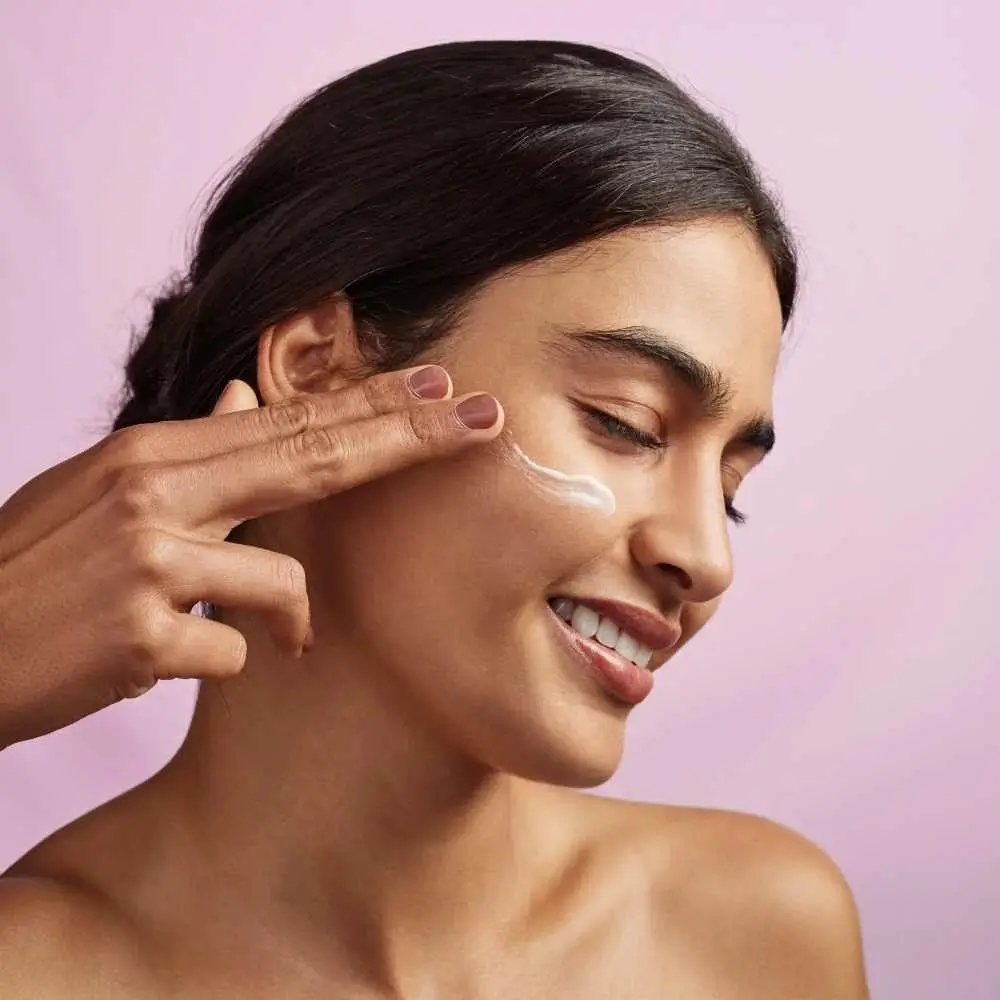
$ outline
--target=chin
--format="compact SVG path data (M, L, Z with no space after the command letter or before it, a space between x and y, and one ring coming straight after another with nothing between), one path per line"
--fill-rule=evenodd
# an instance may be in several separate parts
M509 774L532 781L571 788L594 788L608 781L620 767L624 750L625 734L632 707L608 695L579 664L568 659L554 631L554 617L545 606L543 614L532 617L527 632L512 626L507 633L519 635L519 641L494 663L490 674L518 680L487 691L479 689L474 705L462 717L478 721L474 730L465 729L462 740L468 753L492 771ZM498 648L501 642L483 639L485 648ZM527 674L521 672L530 664Z
M577 707L574 713L579 718L566 720L566 724L554 731L551 726L523 724L516 736L494 743L492 747L477 756L493 770L536 782L571 788L594 788L608 781L620 767L624 748L624 719L619 716L601 713L598 709Z
M590 789L600 786L612 778L621 763L621 753L614 753L600 757L593 754L570 757L563 754L553 754L546 758L524 762L528 766L500 768L502 771L530 781L569 788Z

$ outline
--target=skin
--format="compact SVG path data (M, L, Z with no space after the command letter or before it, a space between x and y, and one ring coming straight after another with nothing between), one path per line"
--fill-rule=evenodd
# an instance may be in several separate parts
M315 644L301 661L277 646L258 613L230 610L223 617L247 637L247 665L236 678L204 682L190 735L176 758L153 779L52 836L0 881L0 982L5 996L103 997L601 998L861 1000L867 998L856 909L844 879L826 854L797 834L755 816L611 800L585 792L615 773L632 710L611 698L563 651L545 601L556 594L611 597L644 606L683 624L682 646L708 621L734 576L725 503L763 455L735 438L749 419L769 417L781 336L780 308L766 258L750 233L733 221L711 220L686 229L629 231L497 276L476 294L454 334L424 359L442 363L459 391L487 390L503 402L507 433L544 465L595 476L612 487L618 502L613 516L563 504L533 489L495 441L252 522L248 541L299 560L305 566ZM264 332L258 355L258 383L264 404L338 388L356 378L358 356L349 304L341 300ZM726 405L708 414L682 382L648 361L594 355L581 348L580 329L652 327L724 374L732 386ZM616 438L579 410L580 402L669 440L669 448L649 452Z

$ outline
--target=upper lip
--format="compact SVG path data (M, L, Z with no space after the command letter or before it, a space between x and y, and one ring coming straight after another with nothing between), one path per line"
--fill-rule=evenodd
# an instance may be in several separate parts
M615 600L560 594L559 596L591 608L599 614L608 618L654 652L666 651L678 642L681 636L681 628L679 623L669 620L662 615L639 606Z

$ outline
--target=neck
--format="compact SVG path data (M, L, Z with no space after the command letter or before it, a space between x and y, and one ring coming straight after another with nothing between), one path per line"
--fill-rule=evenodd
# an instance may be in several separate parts
M275 654L267 638L241 622L250 652L243 674L223 686L203 686L188 740L163 777L184 800L192 828L190 841L210 872L226 872L243 905L278 922L292 914L295 927L309 926L341 942L369 976L396 978L401 966L423 953L441 958L443 949L495 942L500 934L515 933L526 917L530 885L547 882L559 849L550 819L542 830L536 803L545 787L495 772L464 757L384 683L375 683L378 665L359 662L346 651L319 644L299 662Z

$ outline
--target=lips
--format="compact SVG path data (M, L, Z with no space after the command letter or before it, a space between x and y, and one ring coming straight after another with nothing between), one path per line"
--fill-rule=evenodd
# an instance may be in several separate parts
M630 634L643 645L647 646L655 653L666 652L678 642L681 636L681 628L679 623L672 622L661 615L638 606L615 600L579 595L561 594L560 596L591 609L601 616L609 618L622 630Z
M559 637L573 661L595 680L617 704L636 705L645 699L652 691L654 680L652 673L647 669L625 658L617 651L606 647L593 638L585 638L550 607L551 619Z

